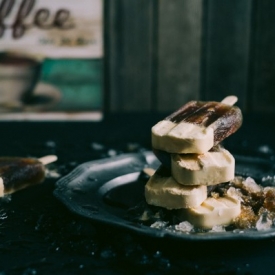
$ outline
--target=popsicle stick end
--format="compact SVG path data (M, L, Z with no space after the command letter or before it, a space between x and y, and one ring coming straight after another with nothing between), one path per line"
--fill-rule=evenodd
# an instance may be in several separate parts
M53 155L48 155L43 157L42 157L38 159L43 165L46 165L51 163L57 161L57 156Z
M229 96L228 96L224 98L221 102L221 103L233 106L238 100L238 97L233 95Z

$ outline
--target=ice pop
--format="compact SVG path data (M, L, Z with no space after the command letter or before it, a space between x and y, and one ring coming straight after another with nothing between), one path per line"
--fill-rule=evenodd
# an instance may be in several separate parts
M192 101L186 104L176 111L162 120L152 127L152 148L165 151L169 153L204 153L210 150L214 146L239 129L242 123L242 115L241 110L237 107L232 105L237 101L237 97L233 96L229 96L221 102L216 102L212 101L206 102L196 101Z
M207 197L207 186L185 186L178 183L170 176L170 172L165 168L162 165L150 178L145 187L145 198L148 204L163 207L167 209L176 209L194 207L199 206Z
M28 186L33 185L40 183L44 180L45 176L45 165L52 162L56 160L56 156L47 156L40 159L33 158L11 157L0 157L0 197L14 192L18 190L22 189Z
M179 183L185 185L213 185L229 181L234 179L235 173L235 160L228 150L225 149L220 146L215 146L212 150L203 154L171 154L171 174L174 179Z
M213 226L222 225L228 225L232 223L236 217L238 217L241 212L241 205L240 201L234 198L230 197L221 197L216 199L209 196L200 206L188 209L181 209L179 216L181 220L186 220L195 226L198 227L209 229L213 228Z

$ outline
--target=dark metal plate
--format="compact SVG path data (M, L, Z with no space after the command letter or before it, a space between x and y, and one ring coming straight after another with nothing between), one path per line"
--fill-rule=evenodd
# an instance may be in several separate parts
M97 222L105 223L109 225L116 226L141 234L158 238L172 238L195 241L202 240L248 239L262 239L275 237L275 228L263 231L251 230L239 230L222 232L188 233L169 231L165 229L156 229L149 226L138 224L127 218L127 212L131 207L135 207L140 201L144 200L144 181L141 180L142 170L146 167L151 167L155 169L159 166L159 162L151 151L142 153L125 154L114 157L88 162L80 165L69 174L58 181L54 192L55 196L59 199L73 212ZM267 159L247 156L235 155L236 163L236 174L246 177L251 176L259 183L263 183L263 179L267 176L274 179L274 163Z

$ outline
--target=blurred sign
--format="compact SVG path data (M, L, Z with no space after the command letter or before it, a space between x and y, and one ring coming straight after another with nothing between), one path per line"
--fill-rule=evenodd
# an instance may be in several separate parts
M103 95L102 74L103 58L103 0L0 0L0 120L36 120L61 119L98 120L102 119Z
M102 13L103 5L102 0L7 0L0 1L0 51L12 51L44 57L57 58L99 58L103 56L102 47L103 44L102 39L103 30Z

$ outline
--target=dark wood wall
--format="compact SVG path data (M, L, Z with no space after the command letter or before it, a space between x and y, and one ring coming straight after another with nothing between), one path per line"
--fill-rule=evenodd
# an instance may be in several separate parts
M191 99L206 100L220 100L227 95L234 94L239 98L238 105L246 112L275 112L275 1L269 0L141 0L134 1L126 0L105 0L105 72L106 110L113 112L143 111L170 112Z

